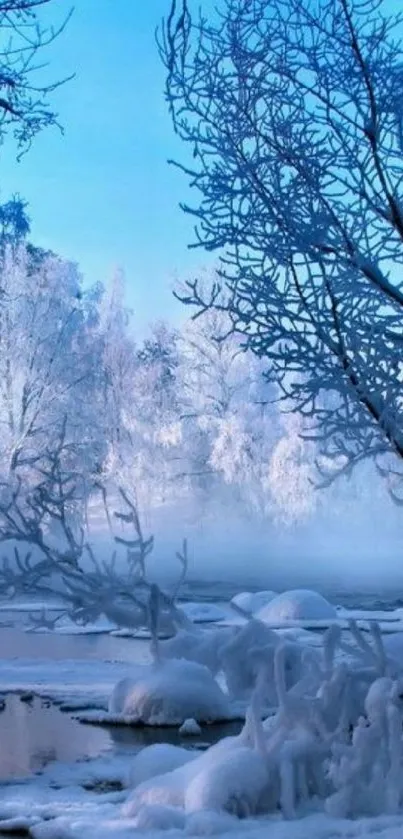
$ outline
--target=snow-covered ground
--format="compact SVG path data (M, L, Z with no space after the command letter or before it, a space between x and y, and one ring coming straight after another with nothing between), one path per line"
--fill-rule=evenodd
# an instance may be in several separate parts
M333 818L315 809L301 814L299 820L285 821L278 815L261 818L239 820L228 815L208 811L191 813L182 818L179 811L153 807L140 818L122 818L122 806L127 796L126 785L134 758L126 753L72 764L50 764L41 775L16 783L0 785L0 830L7 833L28 831L34 839L94 839L131 839L145 835L150 839L181 839L185 836L227 836L233 839L264 839L268 836L272 839L400 839L403 835L403 816L383 816L353 820Z
M35 839L108 839L146 834L151 839L161 836L205 835L281 839L402 839L403 833L403 611L356 611L334 606L315 593L297 590L276 597L271 591L240 598L244 605L186 603L186 614L194 623L171 639L157 642L121 641L133 645L133 662L87 658L0 658L0 693L33 692L70 709L78 719L109 723L175 725L183 746L164 745L164 728L160 729L160 743L136 756L135 747L68 764L50 763L40 774L0 784L0 832L26 831ZM185 748L190 741L203 744L203 725L218 720L241 718L247 715L242 733L221 740L206 751ZM56 634L125 633L103 619L79 628L62 618L56 625ZM43 604L24 604L20 612L40 612ZM343 740L343 730L354 734Z

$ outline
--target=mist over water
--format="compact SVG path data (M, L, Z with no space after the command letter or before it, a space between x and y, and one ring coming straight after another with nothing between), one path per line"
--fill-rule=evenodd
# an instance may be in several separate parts
M256 587L280 590L291 587L310 586L325 592L394 592L395 597L403 596L403 533L402 510L390 498L381 480L376 476L373 483L366 481L368 474L364 472L354 478L354 484L344 481L330 491L324 490L318 509L305 521L291 524L272 522L246 516L242 509L221 507L219 503L215 503L207 516L183 506L164 508L147 516L146 526L155 536L155 548L150 563L150 572L157 577L172 579L181 570L174 556L184 537L188 537L189 551L188 580L231 583L241 588Z

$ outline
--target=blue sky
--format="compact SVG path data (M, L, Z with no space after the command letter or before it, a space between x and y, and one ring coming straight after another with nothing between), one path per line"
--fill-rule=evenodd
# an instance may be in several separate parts
M12 143L6 142L0 153L0 200L5 201L16 191L29 201L33 241L78 262L88 283L107 280L116 267L122 267L126 273L129 301L142 323L162 316L177 321L183 316L183 307L173 299L171 289L176 279L182 279L213 263L213 257L200 250L188 250L187 245L193 238L192 219L182 213L178 205L181 200L193 203L185 176L165 162L171 157L183 159L184 147L174 135L163 94L164 72L155 46L154 32L169 4L169 0L76 0L76 8L66 30L47 52L50 78L62 78L75 71L76 77L53 95L52 104L58 111L65 130L64 137L55 129L47 129L38 136L28 154L17 164ZM52 20L62 20L74 0L51 0L44 13ZM397 11L398 0L388 0L389 11Z
M64 137L55 129L48 129L38 136L28 154L18 164L14 158L14 149L8 142L3 146L0 157L0 200L6 200L17 191L29 201L33 241L78 262L88 282L107 279L116 266L121 266L126 272L129 301L142 321L163 317L178 320L183 309L172 297L171 288L176 277L182 279L209 262L203 251L188 251L187 244L192 238L192 222L178 207L179 201L190 198L185 176L166 163L168 157L183 156L183 147L174 135L163 94L164 72L155 46L154 31L168 5L168 0L77 0L73 16L65 32L48 51L49 68L46 73L59 79L75 71L77 77L52 95L52 106L56 107L65 130ZM68 0L52 0L46 13L53 20L60 20L71 4Z

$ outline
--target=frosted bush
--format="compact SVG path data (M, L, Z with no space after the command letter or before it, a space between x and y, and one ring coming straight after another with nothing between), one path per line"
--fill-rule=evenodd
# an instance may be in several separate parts
M328 814L340 817L351 817L359 815L377 815L385 812L394 814L398 812L403 802L403 751L402 732L403 710L403 687L388 677L381 677L374 682L369 689L365 702L366 718L360 717L354 729L351 744L334 743L333 748L333 757L329 767L329 776L335 791L327 798L326 807Z
M139 824L156 823L165 808L178 808L182 816L172 813L172 827L185 817L186 829L205 812L218 817L246 817L280 810L286 818L296 817L299 808L314 798L323 802L327 812L340 818L398 812L403 805L403 683L395 661L387 655L378 625L372 623L366 636L353 621L350 625L350 638L346 640L338 625L331 626L324 635L322 652L285 639L258 621L252 620L223 648L223 666L232 688L252 690L244 727L239 736L226 738L190 759L183 750L168 746L146 752L133 767L137 785L125 805L124 814L137 819ZM261 722L269 687L276 696L275 710Z
M206 632L195 627L192 631L182 629L172 638L159 642L159 650L161 659L181 658L199 663L209 668L214 676L221 668L221 652L226 643L236 636L239 627L224 627Z
M251 651L263 650L267 651L270 647L274 647L279 643L278 636L261 622L256 620L250 620L244 627L221 648L220 655L221 666L225 676L229 695L236 697L243 697L249 695L255 684L259 668L255 655L251 656Z

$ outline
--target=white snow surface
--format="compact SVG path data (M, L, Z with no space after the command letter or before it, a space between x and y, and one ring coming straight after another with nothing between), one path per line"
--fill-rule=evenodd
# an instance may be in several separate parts
M35 839L133 839L133 835L159 839L169 830L170 837L219 835L242 839L345 839L403 839L403 815L380 815L379 801L384 811L397 803L387 798L387 792L403 789L400 781L402 764L400 682L381 673L385 662L378 648L376 631L361 641L364 681L370 665L379 665L381 675L365 690L363 706L368 720L358 719L350 745L337 744L340 750L321 752L312 764L318 742L309 713L312 699L323 709L323 724L332 731L342 704L345 660L334 659L334 646L341 632L336 625L328 632L321 660L317 648L322 636L289 626L300 618L290 618L277 633L257 619L234 631L215 629L205 631L206 638L222 631L225 643L219 651L234 682L235 661L242 665L239 677L241 689L253 683L255 668L263 655L274 668L283 662L282 705L278 713L263 724L267 751L260 748L258 718L254 718L255 735L249 719L241 736L225 738L203 753L161 743L146 748L136 755L127 752L72 764L50 764L40 776L0 785L0 832L26 830ZM189 717L198 718L190 706L214 708L214 719L222 706L232 715L235 707L215 681L210 668L187 660L164 659L161 644L162 662L151 663L145 646L141 663L91 661L57 661L21 659L0 661L0 690L30 690L66 702L104 708L112 693L112 713L131 716L134 721L178 724ZM289 778L293 759L300 760L308 778L313 765L319 773L329 765L335 791L325 802L314 796L303 803L296 797L296 819L287 822L276 811L279 775L282 782ZM383 638L384 653L403 671L403 634L393 634ZM287 680L295 670L310 699L293 692ZM204 630L187 633L188 643L202 643ZM315 660L296 654L313 646ZM373 816L356 817L374 802ZM322 683L321 691L308 692L318 678ZM287 642L280 658L277 652L280 639ZM376 764L378 774L366 776ZM280 766L278 761L281 749L285 758ZM385 620L390 625L398 625L399 621ZM340 817L351 813L355 819ZM365 759L370 752L375 760Z
M324 621L337 619L337 611L322 595L315 591L302 589L297 589L284 592L271 600L268 604L258 611L255 617L260 620L266 623L275 625L292 621Z

